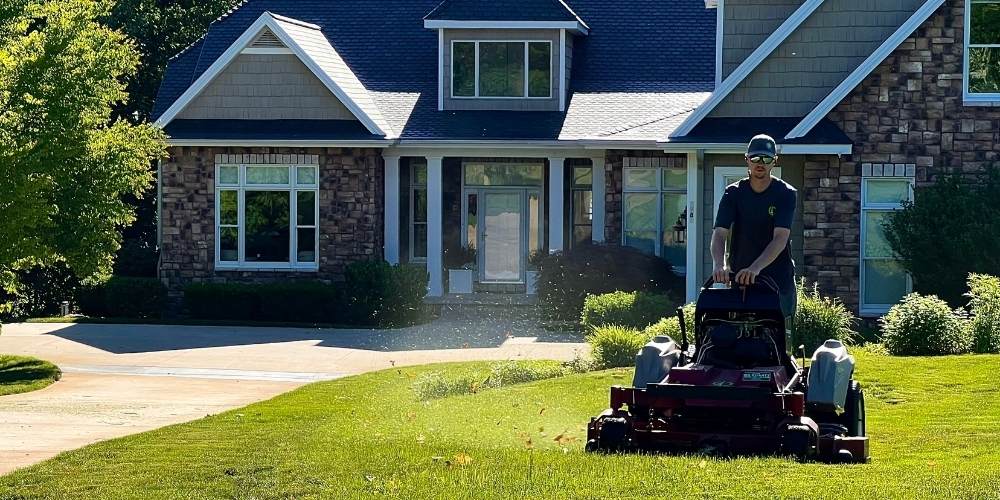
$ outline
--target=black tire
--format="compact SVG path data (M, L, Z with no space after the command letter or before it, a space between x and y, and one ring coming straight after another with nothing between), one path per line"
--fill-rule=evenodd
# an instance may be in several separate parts
M625 418L607 418L603 421L597 441L597 449L604 451L619 451L624 449L627 443L628 429L629 425Z
M863 391L859 383L851 379L845 403L844 424L848 431L848 436L855 437L862 437L866 436L866 421L864 397Z
M812 434L809 429L802 426L795 426L786 430L781 434L779 445L779 454L785 456L791 456L800 462L805 462L808 458L812 449Z

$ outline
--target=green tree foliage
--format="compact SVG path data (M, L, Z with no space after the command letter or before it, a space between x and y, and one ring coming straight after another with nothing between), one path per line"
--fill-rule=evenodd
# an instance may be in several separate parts
M122 202L123 195L141 196L151 183L150 161L164 153L163 133L149 125L136 125L111 118L113 105L127 100L123 78L134 72L139 58L134 46L124 35L101 24L99 20L110 13L111 2L104 0L0 0L0 268L13 268L27 264L63 260L80 276L102 276L110 273L113 257L120 244L119 228L134 221L134 208Z
M966 279L970 273L1000 275L1000 206L996 201L996 193L1000 192L1000 169L994 167L989 169L973 182L958 176L940 176L932 185L915 188L913 203L904 203L904 208L890 215L884 228L887 240L903 266L913 277L914 291L926 295L936 295L945 300L953 307L965 305Z

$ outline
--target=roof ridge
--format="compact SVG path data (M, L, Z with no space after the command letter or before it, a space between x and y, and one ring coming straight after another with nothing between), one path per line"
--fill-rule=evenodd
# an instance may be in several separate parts
M599 137L606 137L615 135L656 123L690 112L697 108L697 106L690 106L685 109L677 110L665 116L644 121L643 122L630 124L618 127L612 131L603 132L596 135Z

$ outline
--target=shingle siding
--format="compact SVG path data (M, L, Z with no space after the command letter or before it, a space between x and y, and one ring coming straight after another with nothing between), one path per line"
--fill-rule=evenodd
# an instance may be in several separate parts
M804 116L824 98L922 5L925 0L827 0L738 86L709 116L716 117L765 116Z
M321 119L354 120L354 116L317 78L294 54L241 54L196 98L178 115L177 119L241 119L252 120L275 119Z
M724 0L723 5L724 12L723 29L723 80L740 64L804 2L801 0Z

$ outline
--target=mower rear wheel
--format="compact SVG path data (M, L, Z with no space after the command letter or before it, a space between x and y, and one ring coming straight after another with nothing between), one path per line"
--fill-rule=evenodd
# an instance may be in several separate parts
M792 456L801 462L806 461L810 454L813 444L813 435L807 426L799 425L789 425L782 433L780 437L779 448L779 454L786 456Z
M847 427L848 435L854 437L862 437L866 436L866 421L864 395L861 385L853 379L850 383L845 403L844 424Z

